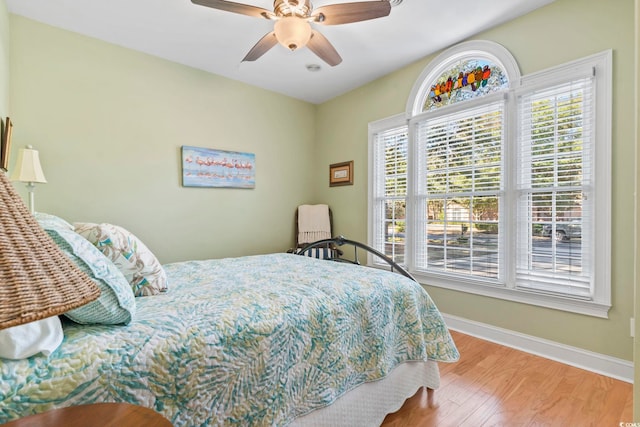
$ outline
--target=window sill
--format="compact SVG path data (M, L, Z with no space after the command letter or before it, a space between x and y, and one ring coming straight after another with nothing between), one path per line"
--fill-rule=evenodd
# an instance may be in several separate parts
M510 301L564 311L596 317L603 318L608 318L608 312L611 307L609 304L604 304L588 300L583 300L516 289L511 289L491 284L481 281L468 281L463 282L454 280L437 275L430 275L423 273L415 272L411 272L414 277L423 285L442 288Z

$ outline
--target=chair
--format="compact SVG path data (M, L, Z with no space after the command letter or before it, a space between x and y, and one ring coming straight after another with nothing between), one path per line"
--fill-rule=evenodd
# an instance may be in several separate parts
M328 205L324 204L309 205L305 204L297 207L295 218L296 223L295 248L288 251L292 253L299 253L306 246L311 243L321 240L332 238L333 222L333 217L332 212ZM333 259L337 258L341 255L341 251L337 250L334 244L329 243L325 246L316 247L304 253L308 256L323 259Z
M384 254L365 244L347 239L343 236L332 237L333 231L333 217L331 209L325 204L317 205L301 205L297 208L295 217L296 221L296 246L286 252L316 258L349 263L360 265L358 248L370 253L386 262L390 267L392 272L396 271L412 280L418 282L407 270ZM354 255L352 259L342 257L345 253L339 248L346 244L354 247Z

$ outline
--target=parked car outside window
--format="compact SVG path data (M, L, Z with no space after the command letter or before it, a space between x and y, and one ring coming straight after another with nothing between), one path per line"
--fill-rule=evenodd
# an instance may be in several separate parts
M573 238L581 238L581 221L571 221L569 222L557 222L555 225L555 239L560 242L563 241L567 241ZM546 237L551 237L553 230L553 224L548 224L543 227L542 235Z

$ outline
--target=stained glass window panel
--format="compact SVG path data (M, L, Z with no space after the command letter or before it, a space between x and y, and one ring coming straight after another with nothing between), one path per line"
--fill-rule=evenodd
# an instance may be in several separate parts
M466 59L457 62L445 71L432 82L422 110L429 111L440 107L486 95L487 94L508 89L509 83L506 73L501 67L491 61L480 59Z

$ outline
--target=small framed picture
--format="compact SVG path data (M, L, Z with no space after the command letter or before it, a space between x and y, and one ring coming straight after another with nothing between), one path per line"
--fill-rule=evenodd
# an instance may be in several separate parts
M331 187L336 186L349 185L353 185L353 161L344 162L330 165L330 178L329 183Z
M6 171L8 170L9 158L10 154L11 142L12 129L13 125L9 117L3 122L1 129L0 148L0 168Z

